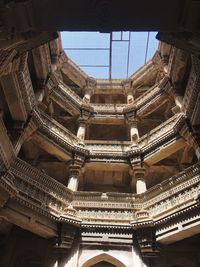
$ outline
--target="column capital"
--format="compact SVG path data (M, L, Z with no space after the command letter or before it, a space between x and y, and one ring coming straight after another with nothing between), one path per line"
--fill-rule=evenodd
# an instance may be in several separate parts
M124 111L125 116L127 124L134 122L137 122L138 120L136 112L136 107L135 105L131 105L131 108L126 108Z
M95 79L92 77L88 77L86 83L86 88L91 89L95 87L96 87L97 83Z
M71 190L73 191L77 191L78 187L79 179L81 171L81 167L80 165L72 164L69 168L69 176L68 183L67 187Z
M80 116L79 120L83 120L87 121L90 117L92 112L93 112L93 108L86 102L82 104L81 109L81 118Z
M129 78L122 80L122 82L121 83L126 93L128 89L129 91L132 87L132 80Z
M77 165L71 165L69 168L69 176L73 176L71 175L75 176L79 176L79 175L81 171L81 166Z
M139 121L137 117L129 117L128 119L127 117L126 123L130 126L137 127L138 121Z
M144 167L137 166L133 166L132 168L134 177L137 179L138 178L144 178L146 173L146 168Z

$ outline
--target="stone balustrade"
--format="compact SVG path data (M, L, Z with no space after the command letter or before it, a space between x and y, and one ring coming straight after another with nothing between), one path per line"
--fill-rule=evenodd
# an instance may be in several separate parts
M136 220L135 213L138 210L148 210L150 218L159 223L160 219L173 214L196 203L196 199L198 198L200 185L200 169L199 164L190 167L177 175L176 175L148 190L144 193L139 195L123 193L111 193L89 192L76 192L74 193L65 186L42 172L19 159L16 159L9 171L15 176L14 183L19 193L15 197L18 199L22 198L31 209L44 210L44 213L49 213L49 216L61 216L69 205L69 204L78 212L74 216L85 221L105 221L110 219L117 223L130 223Z

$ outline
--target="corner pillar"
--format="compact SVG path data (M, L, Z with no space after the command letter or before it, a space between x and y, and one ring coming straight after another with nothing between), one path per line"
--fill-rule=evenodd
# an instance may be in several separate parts
M136 182L136 194L141 194L145 192L146 192L147 188L146 186L145 171L146 173L145 168L140 168L133 170L133 175Z
M132 144L133 145L137 145L139 137L139 135L137 123L137 119L133 119L135 120L132 120L128 123L130 128L130 137Z
M77 137L82 141L86 140L85 139L86 129L86 122L85 121L81 121L80 120L78 129L77 133Z
M83 100L88 103L90 102L91 97L94 92L94 89L96 85L96 83L95 79L89 78L87 80L87 84L85 90Z
M58 223L58 236L55 238L53 247L55 260L54 267L61 267L70 266L66 263L67 259L67 258L72 247L77 230L77 226L76 228L75 226L63 223Z
M132 81L128 79L127 79L123 81L122 84L123 85L127 100L127 104L132 104L134 101L134 95L132 87Z
M91 98L91 91L90 90L86 90L83 98L84 101L89 103Z
M68 186L67 184L68 189L72 190L73 191L77 191L78 187L79 179L81 168L80 166L72 165L71 167L70 165L69 174Z
M130 104L134 102L134 97L133 93L129 90L126 95L127 97L127 104Z

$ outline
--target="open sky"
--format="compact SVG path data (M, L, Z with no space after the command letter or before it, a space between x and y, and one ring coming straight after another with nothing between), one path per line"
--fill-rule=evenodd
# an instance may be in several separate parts
M97 78L109 78L109 59L110 37L110 33L88 32L62 32L61 35L63 48L65 49L66 54L90 76ZM113 42L112 43L112 78L126 78L142 66L145 62L145 57L147 62L152 57L156 50L159 42L155 38L157 32L113 32L112 35Z

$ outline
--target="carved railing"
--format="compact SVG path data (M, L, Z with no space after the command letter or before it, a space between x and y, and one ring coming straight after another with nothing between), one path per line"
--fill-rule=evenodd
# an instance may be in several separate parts
M3 88L9 109L11 113L13 120L21 121L25 122L27 118L36 104L34 93L27 63L27 59L28 55L27 53L23 53L22 55L13 59L12 63L10 63L9 68L6 69L1 77L2 88ZM10 93L12 89L12 94ZM6 87L9 86L9 89Z
M89 192L77 192L73 193L69 190L65 186L42 172L19 159L17 159L12 165L10 170L16 178L14 181L16 187L19 192L18 198L21 198L38 208L50 213L49 216L52 215L61 216L70 204L77 211L76 215L77 219L87 221L97 221L99 222L109 220L113 221L116 223L127 222L131 223L137 219L135 216L137 210L147 210L150 217L152 219L156 222L165 217L175 213L195 203L199 195L200 183L200 167L198 164L191 167L146 191L146 192L140 195L123 193L111 193Z
M28 114L31 112L34 107L35 107L36 103L35 97L32 85L32 83L29 71L27 61L28 57L28 53L24 53L21 57L19 68L19 72L17 72L18 82L19 82L21 93L22 91L23 100L25 104Z
M129 77L130 81L132 81L132 86L135 88L139 87L147 81L147 79L150 79L151 81L153 74L156 78L157 67L152 61L151 59L150 61L149 61L137 71L135 72Z
M3 119L4 118L0 117L0 166L1 170L0 171L5 170L3 169L8 169L13 160L14 160L15 156L14 150L12 144L8 135L7 130L3 121Z
M168 95L167 95L165 90L162 89L164 88L160 88L160 84L163 82L161 81L156 85L152 87L135 100L135 103L137 111L137 115L139 116L143 116L147 113L148 114L152 112L156 109L160 107L159 106L168 100Z
M132 142L126 141L107 141L85 140L85 145L81 144L80 140L72 133L56 121L40 110L40 115L42 122L40 126L38 131L47 135L48 137L53 138L54 142L58 145L63 149L65 147L71 151L80 151L87 155L94 156L106 156L110 157L114 156L127 157L134 152L137 147L131 147ZM138 145L145 157L150 154L157 149L161 148L171 141L176 142L176 137L180 137L179 134L179 130L181 126L185 121L185 115L182 113L175 115L171 118L148 133L139 139Z
M180 126L185 120L185 115L182 113L175 115L169 119L152 130L148 133L141 137L138 142L139 146L140 147L146 150L165 139L178 132L178 130Z
M67 86L60 82L59 81L59 85L54 87L50 94L50 97L56 102L60 105L66 110L73 115L79 114L80 116L81 112L81 107L83 103L82 99Z
M103 115L104 114L123 114L123 109L128 105L126 104L102 104L92 103L90 104L93 109L94 109L94 112L98 114L99 113Z
M67 57L65 52L63 51L60 56L60 58L61 64L63 69L67 69L66 70L71 72L73 76L74 82L77 83L78 81L78 85L84 87L87 83L88 75L76 64L69 58Z
M77 192L72 203L73 205L78 211L79 216L85 220L92 221L101 221L110 219L118 223L118 213L119 215L119 222L124 221L124 222L131 218L131 220L136 221L135 212L138 210L147 210L150 218L155 221L159 220L177 212L196 203L195 199L199 196L200 182L200 165L195 165L148 190L142 195L111 193ZM125 216L122 220L121 213L123 209Z
M11 167L11 171L14 175L18 176L25 182L26 182L35 187L50 195L56 199L62 202L66 205L68 204L72 197L72 195L71 191L67 189L67 187L57 181L43 172L33 167L24 161L18 158L17 157Z
M200 84L200 78L199 74L200 68L200 61L197 57L193 56L192 57L192 69L191 69L189 77L188 82L183 100L183 109L186 114L189 118L191 117L194 110L194 107L198 96Z
M94 93L99 94L97 93L114 94L120 94L124 93L124 89L122 85L122 83L123 79L112 79L112 81L111 81L108 79L96 79L97 84L96 85L95 90L94 88Z
M42 133L44 133L55 141L62 149L65 148L71 150L69 151L75 150L83 152L87 154L87 151L80 142L79 138L78 138L71 132L64 127L56 121L48 116L48 115L41 111L40 111L42 122L43 120L43 125L40 127L38 131Z
M130 148L131 142L125 141L102 141L92 140L88 140L86 141L85 142L85 148L89 150L90 151L90 155L99 154L97 153L108 155L111 153L116 154L125 155L125 152L129 150Z
M159 216L165 215L173 209L177 208L179 209L180 204L184 209L184 205L187 206L191 203L193 203L194 199L198 196L200 187L200 165L195 165L190 167L184 171L174 176L158 185L155 186L148 191L146 197L149 200L144 204L144 208L149 210L150 216L155 218Z

